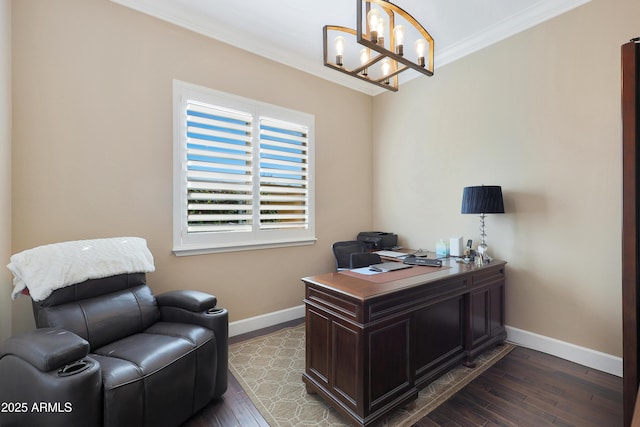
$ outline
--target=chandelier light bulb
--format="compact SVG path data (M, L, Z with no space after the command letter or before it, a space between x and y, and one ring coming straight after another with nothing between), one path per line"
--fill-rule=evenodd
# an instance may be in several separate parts
M380 18L378 21L377 32L378 39L377 43L381 46L384 46L384 39L385 23L384 19Z
M405 29L403 25L397 25L394 29L394 39L396 51L397 54L402 56L403 54L403 50L405 35Z
M388 76L390 72L391 68L391 64L389 58L385 58L381 63L381 70L384 77ZM384 81L385 84L389 84L389 80L387 77Z
M422 67L425 67L425 59L426 45L427 43L425 39L421 38L421 39L416 40L415 44L414 44L418 58L418 65Z
M370 58L370 53L368 48L362 48L360 52L360 65L363 66L369 62ZM367 77L368 71L367 73L367 68L366 68L362 70L362 74Z
M339 36L335 38L336 65L337 63L338 67L343 65L343 57L345 45L345 39L343 36Z
M378 42L378 24L381 19L380 17L380 13L378 9L371 9L367 14L367 20L369 25L370 35L370 40L373 44Z
M385 58L382 62L381 66L384 77L385 76L389 74L391 66L388 58Z

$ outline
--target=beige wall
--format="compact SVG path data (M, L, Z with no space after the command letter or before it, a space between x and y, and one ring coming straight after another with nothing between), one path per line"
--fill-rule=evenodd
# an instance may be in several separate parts
M639 34L640 2L633 0L594 0L588 4L439 69L432 78L419 78L402 87L397 95L387 94L374 98L374 227L399 232L407 246L433 249L438 238L459 235L479 241L479 218L460 214L462 187L473 185L502 185L507 214L487 216L487 241L493 254L508 261L507 322L510 326L614 355L621 356L621 286L620 259L621 235L620 45Z
M349 238L372 225L371 142L372 98L220 43L105 0L21 0L13 3L14 140L13 165L13 252L58 241L134 234L147 239L158 269L147 277L156 293L181 287L210 291L218 296L220 305L229 308L232 321L301 305L303 297L301 277L329 270L335 266L329 245L334 241ZM317 244L310 246L184 257L175 257L172 252L172 78L315 114L316 136L316 186ZM14 331L29 329L33 323L27 298L14 302Z
M299 278L333 268L329 244L371 227L397 232L406 246L433 248L437 239L459 234L478 242L478 217L459 214L462 188L467 185L502 184L508 214L490 216L487 221L488 242L494 255L508 260L507 323L511 326L614 355L621 355L620 264L620 45L637 34L640 3L634 0L598 0L439 69L433 78L420 77L393 93L371 98L151 18L104 0L21 0L13 4L13 252L55 241L129 234L147 238L158 268L148 278L156 291L190 287L216 293L234 321L299 305L303 296ZM317 242L315 246L175 258L171 253L171 125L171 82L174 78L316 114ZM14 332L32 326L27 298L14 302Z
M8 260L11 254L11 123L11 0L0 0L0 261ZM10 298L11 276L8 270L0 269L0 340L7 338L11 333L11 302Z

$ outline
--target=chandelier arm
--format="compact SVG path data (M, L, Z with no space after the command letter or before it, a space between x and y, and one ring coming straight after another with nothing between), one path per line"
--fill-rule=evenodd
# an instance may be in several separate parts
M391 10L399 14L405 19L421 33L429 42L434 42L433 38L427 30L410 14L400 7L386 0L363 0L369 3L374 3L379 5L382 9L387 10Z
M404 68L400 68L388 74L387 75L375 80L375 81L382 82L396 76L409 68L405 67Z
M385 56L383 55L379 55L375 57L374 57L364 64L352 70L350 70L354 73L359 73L365 69L366 69L377 63L385 58Z
M390 51L385 48L378 45L372 42L365 38L357 38L358 43L364 46L376 51L382 55L389 58L393 60L401 63L414 70L426 75L433 76L432 65L429 68L421 66L412 62L404 57ZM430 65L433 63L432 58L429 58Z
M329 31L335 31L344 32L352 35L356 35L356 31L348 27L333 25L325 25L323 28L323 51L324 65L328 67L364 81L368 82L385 89L395 92L398 90L397 79L395 76L393 85L383 81L389 79L389 75L380 81L372 79L360 73L365 67L359 67L354 70L351 70L343 66L341 66L329 60L328 47L328 35ZM385 55L379 55L370 60L372 65L384 59Z
M397 84L389 84L375 80L369 78L360 74L355 74L348 70L331 63L326 63L325 66L341 72L351 76L375 85L388 90L395 92L397 91Z

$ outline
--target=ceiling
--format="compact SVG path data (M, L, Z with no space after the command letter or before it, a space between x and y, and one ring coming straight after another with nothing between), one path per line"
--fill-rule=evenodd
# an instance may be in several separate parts
M271 1L255 0L110 0L112 1L234 46L314 75L371 95L375 95L386 90L323 66L323 43L322 30L324 25L339 25L356 29L356 0L275 0ZM405 10L426 28L435 41L435 76L422 78L437 78L439 67L586 3L591 0L393 0L395 4ZM421 75L411 71L401 74L400 84Z

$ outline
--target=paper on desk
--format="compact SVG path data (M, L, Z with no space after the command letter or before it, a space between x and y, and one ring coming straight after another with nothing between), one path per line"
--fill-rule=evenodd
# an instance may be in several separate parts
M372 270L371 271L369 267L361 267L363 268L358 268L350 270L350 271L361 274L366 275L374 275L379 274L382 272L380 271L376 271Z

